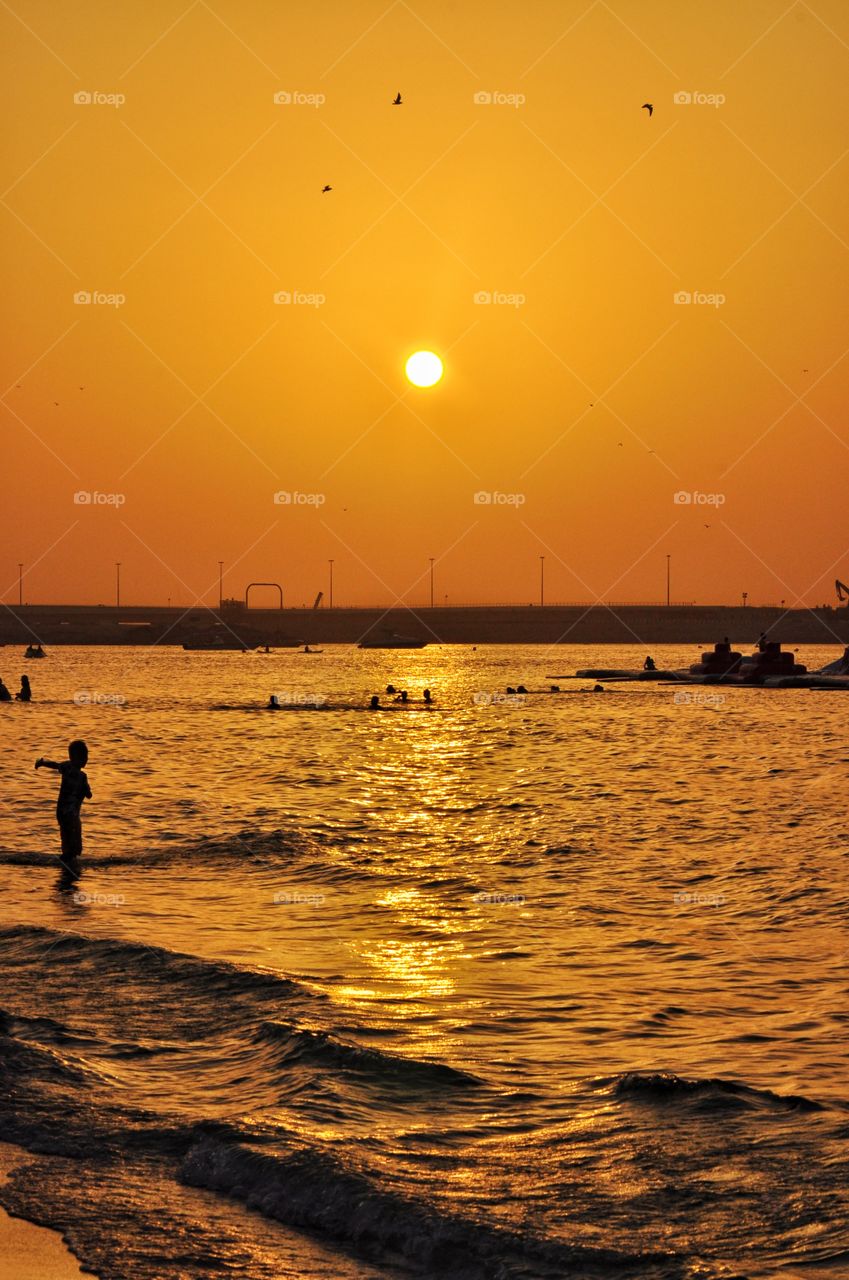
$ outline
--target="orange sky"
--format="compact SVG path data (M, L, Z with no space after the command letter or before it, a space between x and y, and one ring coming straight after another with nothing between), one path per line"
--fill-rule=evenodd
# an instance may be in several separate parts
M335 603L425 602L433 555L437 602L535 602L543 554L548 601L665 599L666 554L672 554L674 600L709 602L833 601L833 578L849 578L847 389L849 10L838 0L780 3L465 2L150 0L143 5L15 0L0 11L7 121L2 150L5 310L0 598L15 603L22 560L25 601L112 602L117 559L125 602L217 601L219 558L225 562L225 594L241 595L248 580L281 581L287 604L310 603L334 564ZM442 354L446 377L431 391L408 387L403 362L418 347ZM122 305L74 303L79 291L125 298ZM321 496L322 502L274 504L276 491ZM721 496L723 503L675 503L675 493ZM124 95L124 102L74 103L77 94ZM123 498L121 502L74 503L77 491ZM675 303L678 290L725 301ZM474 503L476 492L523 499ZM273 302L277 292L320 301ZM675 102L681 92L711 101Z

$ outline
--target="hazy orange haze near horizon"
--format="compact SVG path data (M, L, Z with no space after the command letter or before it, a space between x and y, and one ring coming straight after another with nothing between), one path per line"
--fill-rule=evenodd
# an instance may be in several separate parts
M668 554L675 601L832 602L834 577L849 579L847 380L849 9L833 0L782 4L570 3L238 3L54 4L17 0L0 10L6 78L3 185L6 340L3 351L4 470L0 598L14 605L23 561L25 602L112 602L117 560L126 603L215 603L222 559L225 595L241 595L248 580L280 581L287 604L309 603L326 584L331 557L336 604L426 602L433 556L437 603L537 601L540 557L545 556L546 600L664 600ZM407 384L403 363L419 347L443 357L446 376L428 391ZM77 293L108 295L113 302L75 303ZM78 492L122 499L75 503ZM315 499L274 502L279 492Z

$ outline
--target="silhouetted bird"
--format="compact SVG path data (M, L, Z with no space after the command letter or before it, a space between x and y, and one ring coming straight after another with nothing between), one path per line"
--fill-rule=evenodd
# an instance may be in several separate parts
M400 91L399 91L396 96L393 100L393 105L402 105L402 97Z
M331 191L332 187L329 185L325 185L322 189L322 193L326 193Z
M646 109L651 117L653 113L653 104L649 103L643 103L641 109Z

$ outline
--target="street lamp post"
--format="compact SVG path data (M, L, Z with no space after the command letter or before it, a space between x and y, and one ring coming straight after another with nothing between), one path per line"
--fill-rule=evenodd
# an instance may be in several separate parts
M540 607L544 607L544 564L545 556L540 554Z
M333 559L329 559L329 607L333 609L333 569L334 561Z
M116 607L120 607L120 574L121 562L116 562Z
M430 569L430 607L434 608L434 557L429 557Z
M667 579L666 602L668 608L671 602L671 554L666 554L667 564Z

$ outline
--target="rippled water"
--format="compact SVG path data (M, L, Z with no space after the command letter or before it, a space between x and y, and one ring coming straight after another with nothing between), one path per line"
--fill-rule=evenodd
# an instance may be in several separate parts
M393 654L328 645L321 654L208 654L146 649L55 649L44 663L26 663L36 702L0 708L3 802L0 806L1 1136L39 1154L0 1195L6 1205L66 1229L79 1256L108 1278L360 1275L745 1277L849 1275L847 975L847 700L831 690L696 690L690 702L672 685L627 686L558 679L585 665L636 666L645 652L614 647L437 647ZM58 756L72 737L86 737L93 799L84 810L86 861L78 884L56 874L55 777L31 769L37 755ZM413 704L371 713L367 699L390 683L408 690ZM688 665L695 649L655 648L659 666ZM318 704L274 713L263 708L272 691L285 702ZM817 668L837 651L809 648L799 658ZM507 684L529 688L524 699L500 700ZM7 684L16 678L7 650L0 653Z

